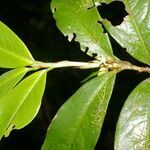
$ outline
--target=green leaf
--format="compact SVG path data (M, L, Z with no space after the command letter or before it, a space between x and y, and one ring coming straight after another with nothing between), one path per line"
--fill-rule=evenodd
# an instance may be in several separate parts
M147 64L150 65L150 43L149 45L150 37L150 9L149 0L139 0L122 0L122 2L124 2L126 9L126 11L130 14L124 18L124 20L120 25L116 26L112 26L111 23L105 20L103 22L108 31L116 40L121 46L127 48L127 52L135 58L142 62Z
M113 1L114 0L91 0L95 3L93 4L97 4L100 5L100 3L105 3L103 2L108 3L109 3Z
M31 55L27 48L24 44L14 32L12 31L5 25L1 22L0 23L0 67L3 68L12 68L26 66L31 64L35 61L34 60Z
M39 109L41 102L42 96L44 91L46 78L46 72L47 71L43 70L33 74L26 78L13 89L5 96L0 99L0 140L4 134L4 136L8 136L11 130L14 129L20 129L22 128L31 122L36 115Z
M96 8L91 0L53 0L51 4L51 8L53 13L54 13L54 17L56 20L57 25L66 37L67 35L69 41L74 40L79 42L81 47L81 50L86 51L88 55L93 56L93 54L98 54L96 58L104 62L107 60L113 59L114 57L110 43L107 33L103 33L103 29L101 24L97 22L99 21L100 23L101 19Z
M27 72L29 69L27 68L16 68L18 69L14 69L7 72L0 76L0 98L1 98L7 94L11 89L15 87L15 86L23 77Z
M120 115L119 120L117 124L115 139L115 149L118 150L148 150L150 147L150 78L149 78L138 85L132 92L127 99L124 105Z
M115 78L115 74L114 72L110 72L101 76L99 76L91 80L84 85L65 103L60 109L54 118L48 130L45 142L43 146L43 150L50 150L48 149L57 150L93 150L99 136L100 132L106 112L110 97L113 89Z

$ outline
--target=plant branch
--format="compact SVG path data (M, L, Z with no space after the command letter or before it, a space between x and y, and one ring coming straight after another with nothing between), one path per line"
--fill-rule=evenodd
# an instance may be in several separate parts
M99 68L100 71L104 71L105 69L106 73L108 71L114 71L119 72L123 70L134 70L139 72L143 72L150 73L150 67L143 67L132 65L130 62L117 60L113 61L111 61L103 63L101 61L95 60L94 61L88 62L84 62L68 61L64 61L48 63L41 62L37 61L33 64L32 63L31 67L36 69L47 68L49 70L56 68L70 67L74 67L82 69L88 69L95 68Z
M36 63L31 65L31 67L38 68L55 68L70 67L74 67L83 69L94 68L99 68L101 63L101 62L96 60L96 61L87 62L83 62L69 61L64 61L49 63L40 62L36 61Z
M103 64L104 69L105 68L108 68L108 70L117 70L119 72L123 70L132 70L140 72L143 72L150 73L150 67L142 67L134 65L127 61L122 61L118 60L113 62L108 62L105 64Z

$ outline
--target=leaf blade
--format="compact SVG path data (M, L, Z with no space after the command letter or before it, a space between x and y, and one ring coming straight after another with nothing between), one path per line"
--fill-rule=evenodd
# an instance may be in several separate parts
M111 61L114 57L112 51L112 50L109 39L107 33L105 35L103 32L102 26L97 22L102 20L101 19L95 6L93 6L93 2L90 0L85 0L87 1L81 0L70 0L69 2L66 0L65 1L53 0L51 4L51 8L54 14L54 17L56 20L57 25L62 32L66 37L67 35L70 42L73 38L74 40L79 42L81 47L81 51L86 51L87 54L93 57L93 54L98 54L97 59L105 61L111 59Z
M147 79L138 85L131 93L127 99L124 105L120 114L119 120L117 124L115 139L115 149L117 150L126 149L124 150L131 149L140 149L145 150L149 149L150 145L149 141L150 139L149 131L150 131L150 106L149 99L150 101L150 91L149 93L150 85L150 78L148 79Z
M100 77L95 78L84 85L62 106L54 118L49 128L45 142L43 146L43 150L50 149L56 150L61 148L63 150L74 150L76 149L89 150L93 149L100 133L100 129L102 126L103 121L106 111L108 103L112 90L114 83L115 77L114 73L108 73L107 75L103 75ZM110 91L107 94L106 91Z
M14 32L5 25L0 21L0 59L0 67L5 68L13 68L25 66L32 64L34 61L34 60L32 56L29 51L25 45Z
M129 15L125 17L123 22L119 25L114 27L108 21L104 20L103 23L105 27L106 27L108 31L116 40L121 46L127 48L127 52L135 58L142 62L147 64L150 65L150 43L149 45L150 38L149 34L150 28L150 21L149 23L150 17L150 13L149 0L145 0L143 4L143 1L141 0L133 0L135 1L129 0L123 0L121 1L125 3L126 9L129 14Z
M8 136L11 130L14 129L19 129L23 127L33 120L38 111L41 103L41 99L44 91L46 76L46 72L47 71L43 70L33 74L26 78L19 84L7 95L0 100L0 128L0 137L1 139L4 134L4 136Z
M16 84L20 81L27 72L29 69L27 68L16 68L18 69L14 69L7 72L0 76L0 98L1 98L13 88L14 88Z

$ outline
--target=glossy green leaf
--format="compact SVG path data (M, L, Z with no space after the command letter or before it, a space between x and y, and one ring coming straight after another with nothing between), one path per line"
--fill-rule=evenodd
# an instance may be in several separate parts
M11 89L15 87L15 86L23 77L29 69L27 68L16 68L18 69L11 70L7 72L0 76L0 98L1 98L7 94Z
M31 55L27 48L24 44L14 32L12 31L5 25L1 22L0 23L0 67L3 68L12 68L26 66L31 64L35 61L34 60Z
M146 80L145 80L134 89L127 99L124 105L120 115L116 130L115 141L115 149L118 150L149 150L150 146L150 78Z
M44 91L46 78L46 72L47 71L43 70L33 74L26 78L21 82L12 90L5 96L3 96L0 100L0 137L1 139L4 134L4 136L8 136L11 130L14 129L18 129L22 128L32 121L39 109L41 102L42 96Z
M93 1L95 5L100 5L102 3L109 3L113 1L116 1L114 0L91 0Z
M125 17L123 22L120 25L116 26L112 26L111 23L105 20L103 22L108 31L117 41L120 45L126 48L127 48L127 52L135 58L142 62L147 64L150 65L150 43L149 45L150 37L150 5L149 0L122 0L122 2L124 2L126 9L129 15Z
M69 41L74 40L79 42L81 47L81 50L86 51L88 55L93 56L93 54L98 54L96 58L100 60L105 62L106 60L113 59L112 49L110 43L107 33L103 33L103 29L101 24L97 22L102 20L101 19L97 10L92 1L93 0L53 0L51 6L52 12L54 13L54 17L56 20L57 25L66 37L67 35Z
M51 150L49 149L56 150L90 150L94 149L96 143L99 136L100 132L107 109L107 107L113 89L115 78L115 73L113 72L109 72L111 73L104 74L91 80L84 85L65 103L60 109L54 118L48 130L45 142L43 146L43 150Z

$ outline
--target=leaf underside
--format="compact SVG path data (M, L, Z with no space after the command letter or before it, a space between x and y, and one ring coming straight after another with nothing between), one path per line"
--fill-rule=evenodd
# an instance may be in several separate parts
M97 140L99 136L100 132L106 112L108 103L113 89L115 77L114 71L95 78L91 80L84 85L65 103L60 109L54 118L47 132L47 134L45 142L43 146L43 150L47 150L51 149L56 150L60 149L63 150L90 150L94 149Z
M146 64L150 65L150 43L149 45L150 39L150 1L148 0L121 0L125 5L127 11L129 15L127 15L124 19L124 20L120 25L116 26L111 25L111 23L106 20L104 20L102 21L104 25L108 31L116 40L122 47L126 48L128 53L135 58L140 61Z
M88 55L94 57L92 56L97 55L96 58L104 62L107 60L111 60L114 59L111 46L110 43L107 33L102 33L104 32L102 26L99 22L101 21L101 19L96 8L91 0L64 0L62 1L58 0L53 0L51 4L51 8L53 13L54 13L54 17L56 20L57 25L64 35L68 36L69 41L74 40L79 42L81 47L81 50L85 51Z
M119 120L117 124L115 139L115 149L118 150L149 150L150 146L150 78L148 78L137 86L131 93L127 99L124 105L120 115Z
M4 136L8 136L11 130L15 129L19 129L22 128L31 122L37 113L39 109L41 102L42 96L44 91L46 78L46 74L45 70L43 70L35 73L26 78L21 82L5 96L3 96L0 100L0 140L4 134Z
M27 66L33 63L34 61L34 60L31 55L27 48L24 44L14 32L12 31L5 25L1 22L0 23L0 67L3 68L14 68L18 67Z

